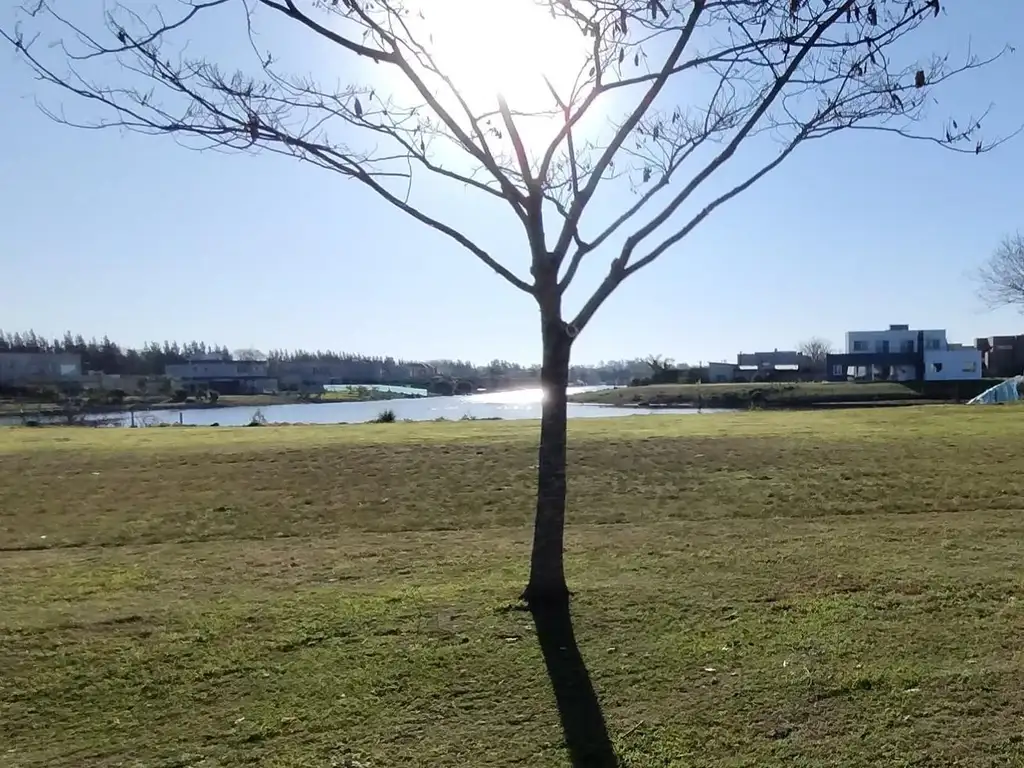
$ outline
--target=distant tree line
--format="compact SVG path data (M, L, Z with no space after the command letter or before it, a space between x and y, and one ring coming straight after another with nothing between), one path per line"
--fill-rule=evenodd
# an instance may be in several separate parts
M26 352L75 353L81 356L82 371L102 371L109 374L148 376L162 376L166 365L185 362L194 357L202 355L230 355L225 347L210 346L203 342L192 341L185 344L165 341L161 343L150 342L137 349L122 346L112 341L106 336L99 340L93 338L86 340L81 334L73 335L69 332L61 338L48 339L31 331L10 333L0 330L0 352Z
M231 351L226 347L199 341L180 343L175 341L149 342L138 348L123 346L106 337L85 339L81 334L66 333L60 338L47 338L31 330L11 333L0 330L0 352L28 352L73 353L80 355L83 371L101 371L105 373L135 376L162 376L167 365L184 363L198 357L214 357L224 359L268 359L271 364L289 362L348 362L377 367L385 378L392 372L396 378L404 378L406 366L411 362L389 356L363 355L330 350L274 349L264 355L257 350L248 349ZM494 385L532 384L539 380L540 366L495 359L486 365L476 365L469 361L450 359L436 359L425 361L442 377L479 380ZM628 384L632 379L650 372L650 365L644 358L627 360L603 361L595 365L573 365L570 370L570 382L590 385L605 384Z

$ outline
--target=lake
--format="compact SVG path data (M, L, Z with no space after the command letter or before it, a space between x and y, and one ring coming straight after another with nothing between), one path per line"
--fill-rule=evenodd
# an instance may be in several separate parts
M394 410L397 420L430 421L440 419L457 420L464 417L484 419L540 419L542 394L540 388L449 397L425 397L367 402L306 403L265 406L259 408L268 423L312 423L316 424L357 423L372 421L384 410ZM178 423L189 425L206 426L216 423L223 426L236 426L249 424L257 408L248 406L185 410L158 410L136 413L136 419L143 417L148 421ZM651 409L614 407L569 403L569 418L626 416L630 415L675 413L696 414L696 409ZM569 387L569 394L598 390L607 387ZM120 414L127 422L128 414Z

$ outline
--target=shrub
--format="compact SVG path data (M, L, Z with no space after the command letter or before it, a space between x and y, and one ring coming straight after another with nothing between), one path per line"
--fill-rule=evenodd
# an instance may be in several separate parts
M219 398L219 392L211 389L207 393L207 398L209 403L214 404L218 402Z
M372 423L394 423L396 420L396 413L391 409L386 409L378 414L376 418L372 420Z
M266 418L260 409L257 409L252 416L250 421L246 426L253 427L264 426L267 422Z
M187 401L188 397L188 391L182 388L174 390L174 391L171 397L172 402L177 403L183 403Z

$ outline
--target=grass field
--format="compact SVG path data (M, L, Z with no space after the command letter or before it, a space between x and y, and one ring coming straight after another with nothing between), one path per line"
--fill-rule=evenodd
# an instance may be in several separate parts
M0 766L525 766L608 765L608 745L624 766L999 766L1024 764L1024 467L1018 409L943 407L580 420L572 424L568 556L576 641L587 670L570 696L560 679L557 698L547 672L576 664L574 643L540 649L530 614L508 609L526 580L537 424L508 422L217 429L5 429L0 437ZM591 684L602 712L588 699Z
M965 382L934 382L905 384L896 382L804 382L670 384L618 388L582 393L572 397L574 401L619 406L649 406L684 407L701 405L706 408L796 408L826 405L847 404L964 401L999 382L985 379Z

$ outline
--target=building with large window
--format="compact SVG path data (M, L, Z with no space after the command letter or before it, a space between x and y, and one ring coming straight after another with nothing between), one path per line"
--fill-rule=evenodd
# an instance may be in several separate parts
M948 342L945 330L915 330L906 325L890 325L887 330L847 332L845 353L828 354L826 362L828 378L832 380L897 381L950 381L982 378L982 353L976 348Z
M11 386L57 385L77 382L82 373L80 355L71 353L27 352L0 352L0 386Z

